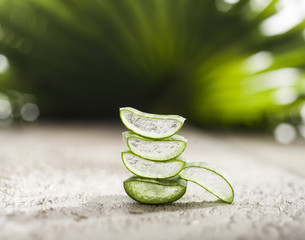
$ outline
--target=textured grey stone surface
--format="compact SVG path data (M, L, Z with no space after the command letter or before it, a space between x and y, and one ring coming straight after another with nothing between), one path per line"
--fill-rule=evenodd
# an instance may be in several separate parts
M305 151L304 146L282 146L274 143L268 138L206 133L197 129L184 127L179 133L188 139L188 145L184 155L188 161L207 161L226 171L235 187L235 202L231 205L222 203L199 187L190 182L186 195L176 203L159 206L140 205L127 197L122 187L122 181L131 175L125 168L120 158L120 150L126 149L121 139L122 126L109 124L93 125L65 125L29 126L22 129L14 129L0 130L0 239L156 239L305 239L305 186L304 171Z

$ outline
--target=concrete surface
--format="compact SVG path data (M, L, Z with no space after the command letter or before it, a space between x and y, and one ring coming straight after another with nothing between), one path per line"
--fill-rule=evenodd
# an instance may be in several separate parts
M274 143L272 139L258 136L207 133L198 129L184 127L179 133L188 139L188 147L184 154L188 161L206 161L217 165L229 174L234 185L236 197L232 206L222 203L199 187L190 182L186 195L176 203L160 206L152 206L139 204L128 198L122 187L122 181L131 175L124 167L120 158L120 150L125 149L121 139L121 132L125 129L120 125L105 124L97 125L77 125L59 124L0 130L0 239L93 239L235 239L305 239L305 166L305 145L284 146Z

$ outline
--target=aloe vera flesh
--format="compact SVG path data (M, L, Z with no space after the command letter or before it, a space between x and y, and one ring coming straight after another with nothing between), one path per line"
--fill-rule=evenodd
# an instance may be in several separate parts
M208 191L214 195L221 200L227 203L232 203L234 199L234 191L232 186L223 172L208 164L203 162L192 162L186 164L185 168L178 175L183 179L194 182Z
M126 144L131 151L137 155L144 158L148 159L161 161L175 158L181 155L185 149L187 144L187 140L181 136L177 135L177 134L171 137L160 140L155 140L139 136L130 131L122 132L123 139Z
M130 107L126 107L124 108L120 108L120 116L123 123L128 129L142 136L155 139L160 139L169 137L177 133L182 126L185 120L186 119L182 117L177 115L165 115L145 113Z
M173 159L165 161L155 161L142 158L134 154L130 151L126 151L121 154L123 162L127 169L132 173L138 176L147 178L162 179L169 178L175 176L182 170L185 165L184 161L180 159Z
M144 178L134 176L124 181L123 185L126 192L131 198L139 202L147 204L161 204L170 203L175 201L179 199L185 194L186 190L186 181L177 177L169 179L163 180L146 179Z

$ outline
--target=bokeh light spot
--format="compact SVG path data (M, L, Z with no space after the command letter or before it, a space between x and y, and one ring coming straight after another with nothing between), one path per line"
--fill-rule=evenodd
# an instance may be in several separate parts
M302 105L304 106L302 106L300 111L300 115L304 123L305 121L305 104Z
M8 61L6 57L4 55L0 54L0 73L2 73L6 71L8 67L9 66Z
M0 118L1 120L6 119L10 116L12 112L12 108L10 102L6 99L0 99Z
M261 24L260 29L262 33L266 36L271 36L285 33L298 24L302 22L305 18L305 1L293 0L283 0L279 1L279 12L276 14L267 19Z
M299 132L302 137L305 138L305 125L300 125L299 128Z
M245 69L246 73L250 74L253 73L258 72L267 68L273 63L273 55L269 52L265 51L261 51L253 55L246 59L245 64Z
M298 96L296 91L294 88L290 87L284 87L275 91L273 96L274 98L274 102L279 105L285 105L289 104L293 102L297 99Z
M251 10L255 12L259 12L261 11L268 6L268 4L272 1L270 0L251 0L249 4L250 4L250 6Z
M223 0L226 2L230 4L235 4L239 2L241 0Z
M30 122L34 121L38 118L40 111L39 113L39 109L37 105L33 103L27 103L23 105L20 111L20 113L22 117L25 121L29 121Z
M275 128L274 132L274 136L276 141L282 144L288 144L292 142L297 137L297 133L295 128L291 125L286 123L281 123Z
M275 89L283 87L288 87L294 85L297 81L300 78L301 74L300 70L295 68L282 68L282 69L271 71L265 72L254 76L249 79L245 79L245 86L247 90L248 88L249 93L255 93L273 89Z
M227 2L228 1L222 0L216 0L215 3L217 10L221 12L225 12L229 11L232 7L232 4Z

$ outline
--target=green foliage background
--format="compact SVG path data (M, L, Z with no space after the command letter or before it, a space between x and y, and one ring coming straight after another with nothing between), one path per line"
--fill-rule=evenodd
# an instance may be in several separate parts
M2 90L15 89L31 93L36 96L43 117L117 117L118 106L132 106L149 112L172 113L180 114L201 125L261 127L271 123L273 118L280 119L290 114L291 107L299 105L304 95L304 87L305 47L302 32L305 26L304 21L284 34L268 37L261 34L259 27L263 21L277 12L276 7L277 1L273 0L265 8L258 12L252 11L248 0L242 0L231 6L230 10L224 12L217 9L215 1L209 0L22 0L0 0L0 53L8 57L11 66L9 71L1 76L0 86ZM295 102L288 105L275 104L273 95L276 87L253 92L262 82L262 73L285 68L299 68L299 80L293 86L299 97ZM245 63L250 56L261 51L269 51L273 57L272 64L261 71L250 73L245 70Z

